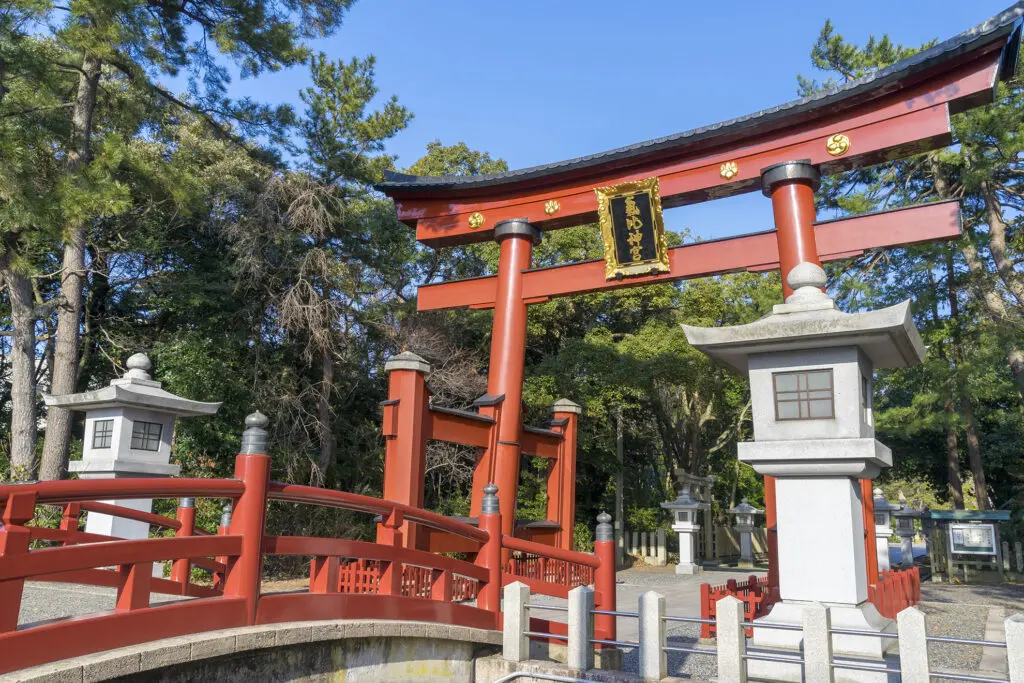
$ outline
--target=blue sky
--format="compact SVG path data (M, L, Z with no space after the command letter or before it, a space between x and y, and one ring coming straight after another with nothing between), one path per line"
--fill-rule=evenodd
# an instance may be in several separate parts
M505 159L513 169L584 155L724 120L796 98L796 74L817 77L810 65L809 51L827 17L846 38L862 44L869 35L887 33L897 42L910 45L951 36L1003 10L1012 0L775 0L744 0L709 2L651 0L641 3L565 0L498 2L487 0L361 0L354 5L339 33L314 45L334 59L373 54L377 56L377 80L382 96L396 95L416 118L389 146L401 167L414 163L433 138L449 145L458 141ZM668 211L665 220L670 229L688 228L705 239L771 228L770 204L757 193ZM232 93L271 102L298 102L297 92L308 80L303 68L233 83Z

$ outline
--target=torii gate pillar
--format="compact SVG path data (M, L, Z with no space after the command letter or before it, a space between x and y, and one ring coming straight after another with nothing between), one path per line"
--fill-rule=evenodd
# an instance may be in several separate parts
M527 316L527 302L523 296L523 271L530 268L533 246L540 238L540 232L525 220L514 219L501 222L495 226L495 240L500 244L500 250L488 377L488 393L492 395L504 395L503 407L498 418L498 439L494 461L495 483L503 494L500 498L502 534L512 535L514 530L520 463L520 437L522 417L522 389L524 374Z

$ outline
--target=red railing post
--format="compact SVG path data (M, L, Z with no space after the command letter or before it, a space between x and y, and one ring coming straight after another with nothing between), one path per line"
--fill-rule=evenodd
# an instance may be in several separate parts
M597 517L598 523L595 534L594 553L600 562L595 573L596 608L606 611L616 611L616 550L612 517L605 512L601 512ZM616 640L616 617L609 615L595 615L594 620L595 630L603 634L602 639Z
M81 511L81 507L80 503L69 503L64 506L63 515L60 524L60 530L73 533L79 531L79 518ZM72 540L64 540L61 545L72 545L76 542Z
M230 534L242 537L240 556L230 559L225 582L225 595L245 598L247 605L247 623L253 626L256 622L257 609L261 586L263 560L262 543L265 531L268 486L270 479L270 458L267 454L267 417L258 411L245 418L247 428L243 434L240 452L236 458L235 478L241 480L246 487L234 506L229 530Z
M313 557L310 562L310 574L309 593L338 593L340 561L337 556Z
M711 585L706 583L700 585L700 619L712 619L712 614ZM712 638L712 624L702 623L700 637L704 639Z
M8 498L0 522L0 558L8 559L28 552L31 533L25 526L34 516L36 496L32 490L21 493L13 493ZM24 579L0 580L0 633L14 631L17 627L24 586Z
M181 497L179 501L176 518L181 524L179 528L175 533L175 537L189 537L194 535L195 512L195 497ZM170 580L179 584L181 594L186 596L188 584L190 580L191 562L188 558L181 558L173 562L171 571Z
M404 517L400 509L394 508L382 521L378 528L378 543L384 544L389 542L393 547L396 555L392 560L386 561L378 581L378 593L384 595L401 595L403 586L403 564L398 556L403 546L403 534L401 530L404 522ZM381 531L384 531L383 538L390 539L386 542L379 540L382 536Z
M150 589L153 571L153 562L142 562L134 564L118 566L118 572L121 583L118 589L115 610L120 611L134 610L149 607L150 599Z
M479 528L489 534L488 540L482 546L477 556L476 564L485 568L488 572L488 580L479 590L477 601L479 608L492 612L496 615L496 627L502 626L498 617L500 613L502 582L502 530L500 504L497 496L498 488L491 483L484 487L484 496L481 502L481 511L479 517Z
M218 536L228 535L231 522L232 506L230 502L222 507L222 513L217 532ZM226 572L222 571L213 573L213 588L223 591ZM227 556L217 556L216 560L226 568L229 560Z
M443 602L451 602L453 598L453 576L451 572L441 569L433 569L431 572L431 578L430 595L431 599Z

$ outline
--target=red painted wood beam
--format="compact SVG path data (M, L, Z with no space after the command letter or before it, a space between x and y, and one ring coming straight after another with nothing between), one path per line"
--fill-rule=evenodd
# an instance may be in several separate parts
M779 268L779 254L775 230L766 232L680 246L669 250L670 272L620 281L605 279L605 264L602 260L531 270L524 272L523 296L528 300L574 295L587 292L668 282L732 272L773 270ZM929 241L957 239L961 233L959 204L955 199L889 211L815 223L815 237L821 261L832 261L859 255L870 249L901 246ZM496 289L496 276L420 286L418 293L418 311L464 307L493 308Z
M412 193L395 197L398 218L417 229L417 240L434 247L491 240L495 223L511 218L522 217L544 230L574 226L596 220L597 202L592 188L658 175L663 205L667 208L759 190L760 169L776 163L807 158L826 175L946 146L951 143L949 113L990 101L993 84L998 72L999 52L991 52L920 84L849 110L750 138L739 136L730 141L722 141L714 148L687 149L670 157L578 176L540 179L540 185L526 188L493 188L486 194L471 197L427 198ZM825 142L836 133L845 133L851 140L850 151L839 158L828 155ZM737 164L739 173L728 179L721 178L720 165L728 160ZM477 229L469 228L468 217L475 211L484 214L485 224ZM561 207L553 217L545 213L545 203L556 199Z
M427 438L431 439L481 448L485 448L489 445L491 430L494 426L493 420L476 418L449 412L443 412L435 408L430 409L430 424Z
M553 460L557 460L559 448L562 442L561 435L533 432L524 429L521 434L520 440L521 450L522 454Z

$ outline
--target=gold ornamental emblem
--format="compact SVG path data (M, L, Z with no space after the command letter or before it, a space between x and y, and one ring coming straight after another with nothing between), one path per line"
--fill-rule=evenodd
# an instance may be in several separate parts
M851 144L849 137L842 133L838 133L830 137L826 144L826 151L833 156L841 156L849 150Z
M721 164L720 169L720 176L725 179L728 180L734 177L738 172L738 165L732 161Z
M481 227L485 222L485 218L482 213L478 212L474 212L469 216L468 220L468 224L471 229L477 229Z
M560 203L556 200L550 200L545 203L544 207L544 211L546 215L553 215L558 212L560 208Z

